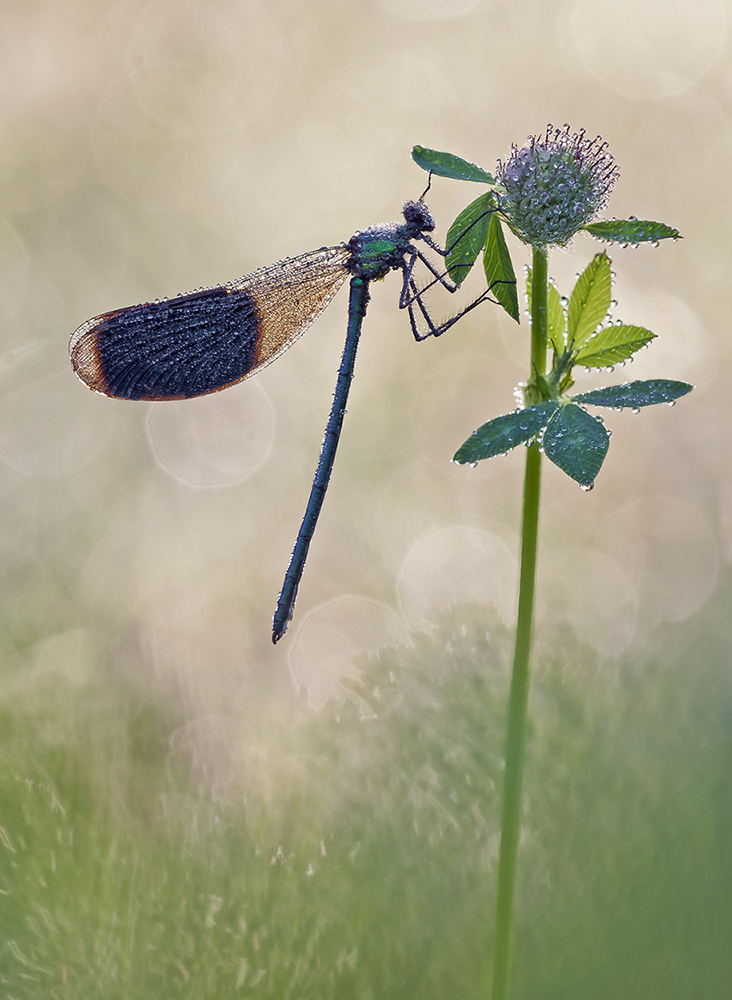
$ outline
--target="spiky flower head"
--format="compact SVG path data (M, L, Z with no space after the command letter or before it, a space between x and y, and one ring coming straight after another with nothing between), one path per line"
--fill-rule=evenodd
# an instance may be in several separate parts
M506 164L499 160L497 166L497 178L501 191L501 209L513 231L525 242L535 247L566 246L577 231L596 217L606 204L620 171L608 149L608 144L598 137L593 140L586 139L584 130L571 134L569 124L557 130L550 124L542 137L529 136L529 144L520 149L514 145Z

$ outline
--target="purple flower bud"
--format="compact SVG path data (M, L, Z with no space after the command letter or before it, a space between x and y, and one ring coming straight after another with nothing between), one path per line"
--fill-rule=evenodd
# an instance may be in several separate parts
M497 178L501 191L501 209L515 234L532 246L566 246L579 229L593 220L605 206L620 171L601 136L587 141L584 130L571 134L569 124L558 130L549 124L544 135L539 137L530 136L528 145L520 149L514 145L506 164L499 160L497 166Z

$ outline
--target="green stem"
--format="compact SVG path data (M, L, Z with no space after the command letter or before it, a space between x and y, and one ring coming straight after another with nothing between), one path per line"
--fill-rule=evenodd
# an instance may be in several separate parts
M527 448L523 503L519 596L514 657L509 698L505 756L504 789L501 838L499 854L492 992L491 1000L507 1000L509 993L514 895L521 816L522 787L524 766L536 571L541 472L541 453L536 443ZM531 375L546 373L547 345L547 253L545 248L534 248L532 273L531 338Z

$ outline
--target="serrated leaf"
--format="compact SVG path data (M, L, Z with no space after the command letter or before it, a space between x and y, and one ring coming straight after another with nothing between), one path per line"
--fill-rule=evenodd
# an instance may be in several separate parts
M604 252L595 256L578 279L569 300L567 320L567 341L578 347L591 336L608 312L611 300L611 281L610 260Z
M628 219L597 222L586 225L582 229L597 238L610 243L631 244L638 244L647 242L655 243L663 239L678 239L682 238L677 230L667 225L647 220Z
M496 183L492 175L479 166L453 154L438 151L416 145L412 151L412 158L423 170L430 171L439 176L455 179L492 184Z
M636 408L664 403L669 403L693 390L693 385L684 382L662 379L653 379L631 382L626 382L620 385L598 389L572 397L575 401L592 405L619 408Z
M551 278L548 283L547 322L548 341L556 354L560 354L564 351L565 342L566 316L559 291ZM529 312L531 309L531 294L532 268L527 268L526 293Z
M451 278L456 284L460 285L469 272L485 244L492 212L492 192L486 192L471 203L460 213L449 228L446 240L446 246L449 250L446 260L447 267Z
M495 212L489 216L489 223L484 252L484 266L487 282L492 295L506 311L512 319L519 323L519 309L516 277L499 218Z
M583 365L589 368L599 368L625 361L656 337L652 332L640 326L621 324L603 328L588 339L573 360L573 363Z
M591 488L603 463L609 447L609 433L602 423L577 405L570 403L560 408L549 421L543 436L543 449L548 458L570 477L585 488Z
M558 408L558 404L551 400L535 406L513 412L493 419L484 424L467 439L456 453L452 460L459 464L474 463L480 460L506 453L515 447L528 441L542 430Z

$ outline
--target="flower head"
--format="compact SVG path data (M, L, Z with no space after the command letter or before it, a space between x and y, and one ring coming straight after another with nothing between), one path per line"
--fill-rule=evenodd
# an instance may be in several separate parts
M592 140L586 139L584 130L571 134L569 124L558 130L549 124L544 135L538 137L530 136L528 145L520 149L514 145L506 164L498 160L497 177L502 195L501 208L515 233L525 242L533 246L565 246L579 229L594 219L604 207L620 171L600 136Z

